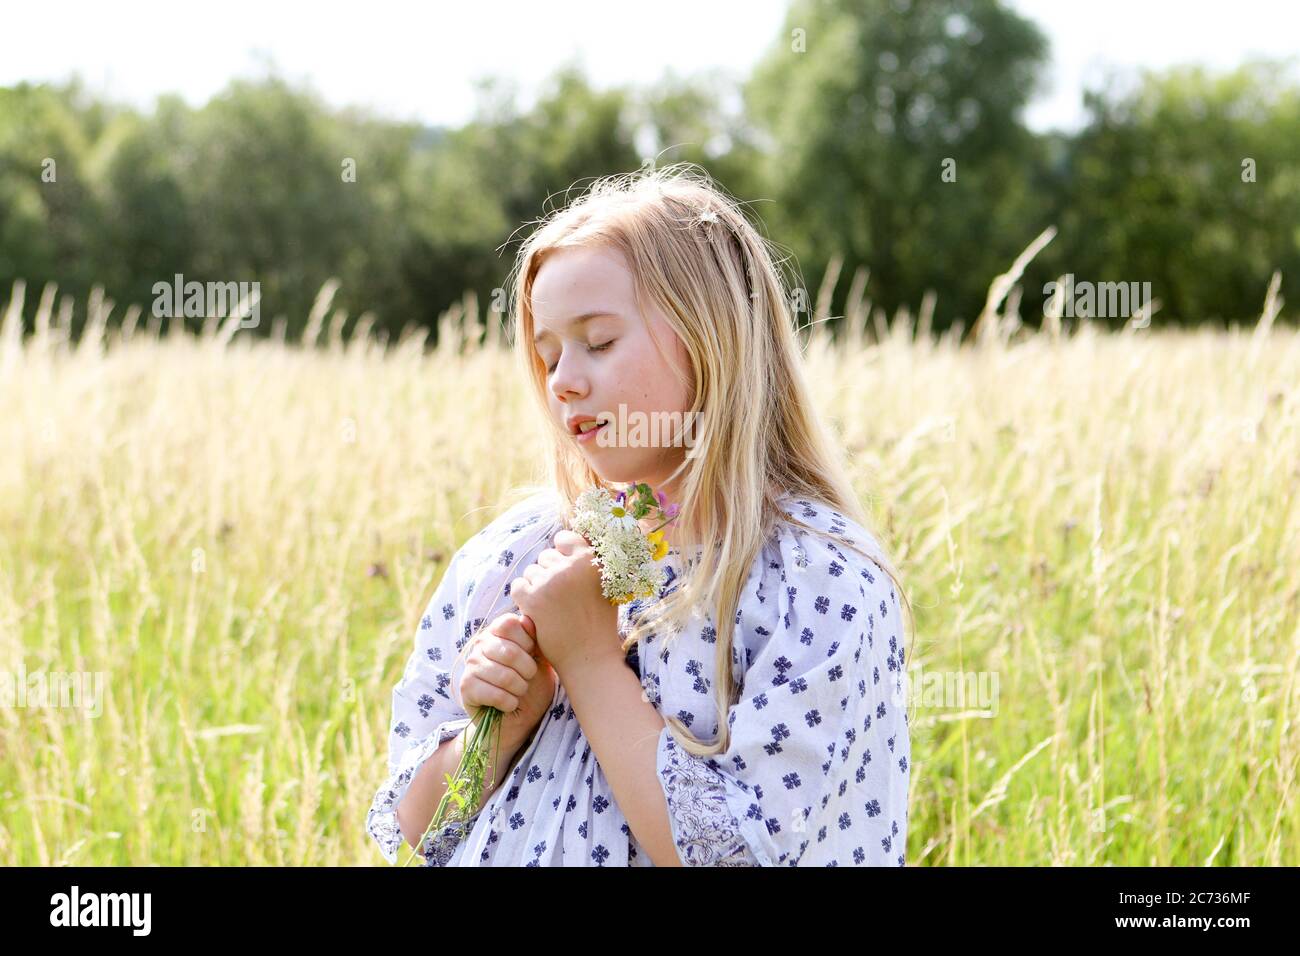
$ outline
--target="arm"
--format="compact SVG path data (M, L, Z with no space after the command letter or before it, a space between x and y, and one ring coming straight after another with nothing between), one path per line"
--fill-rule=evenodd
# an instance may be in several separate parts
M635 678L621 680L609 663L599 663L568 677L575 709L629 823L657 865L726 866L904 865L909 745L904 702L892 691L890 673L902 670L900 608L887 578L846 557L833 569L815 565L773 595L763 617L746 626L746 668L738 702L727 709L728 747L708 758L684 750L659 716L655 773L649 772L643 736L653 728ZM673 835L665 841L665 817Z
M727 709L728 747L711 758L689 754L665 728L660 741L660 770L684 865L737 865L788 866L902 865L906 833L908 742L904 701L891 692L890 674L901 668L898 603L886 576L837 553L836 567L809 564L806 572L795 571L784 589L772 588L764 611L750 604L742 631L746 668L737 703ZM793 556L783 566L799 567Z
M656 866L681 866L673 838L665 796L656 771L656 755L659 736L667 725L654 706L645 699L642 684L618 652L617 642L593 641L588 647L609 645L614 652L577 661L558 672L575 714L632 832Z
M453 773L460 760L463 743L445 746L470 724L470 716L458 696L453 670L465 645L483 622L511 606L506 592L507 556L519 551L522 558L541 541L530 528L544 512L534 506L509 512L458 548L423 615L403 675L393 690L387 777L378 788L366 819L366 828L389 863L396 863L404 842L417 838L431 818L446 791L445 774ZM426 842L431 866L447 862L457 843L456 834L446 832ZM503 725L499 766L505 768L519 751L523 741L510 739ZM417 791L408 805L406 795L413 784Z

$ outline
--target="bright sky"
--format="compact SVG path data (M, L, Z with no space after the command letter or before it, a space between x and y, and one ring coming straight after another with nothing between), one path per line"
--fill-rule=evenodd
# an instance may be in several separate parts
M541 82L562 63L580 62L594 86L650 85L670 70L681 76L713 69L744 77L776 38L789 0L658 0L653 4L561 0L548 4L478 0L463 2L272 3L229 0L205 11L187 3L67 0L54 6L26 3L6 6L4 54L0 59L0 86L23 81L60 80L77 71L92 89L147 109L160 92L176 92L198 106L236 76L260 75L269 60L290 80L306 80L330 103L363 105L391 117L458 126L471 116L475 102L473 79L495 75L510 78L519 86L521 106L531 104ZM1105 67L1161 67L1190 61L1230 69L1250 54L1294 56L1300 34L1300 4L1284 0L1096 0L1006 0L1011 6L1040 25L1052 41L1051 89L1032 103L1026 118L1032 129L1077 128L1084 116L1080 99L1085 85L1098 86Z

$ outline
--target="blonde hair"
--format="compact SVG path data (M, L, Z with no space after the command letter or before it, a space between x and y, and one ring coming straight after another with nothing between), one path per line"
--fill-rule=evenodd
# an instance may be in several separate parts
M570 523L577 494L594 485L614 489L591 468L548 407L546 366L534 348L531 291L538 272L550 254L565 248L598 247L621 252L634 279L638 306L652 300L685 346L693 372L691 419L698 421L694 447L670 477L681 488L679 522L700 541L716 542L715 558L684 565L679 587L632 620L623 651L663 628L679 634L684 621L701 607L714 608L717 636L715 652L719 736L712 744L697 740L675 716L665 715L670 730L686 751L703 757L724 752L729 746L728 709L737 702L732 670L733 623L748 574L783 510L777 501L788 495L823 501L868 530L868 522L833 439L814 411L786 286L768 243L729 196L693 163L601 177L581 197L547 217L521 245L510 281L515 352L551 434L550 479L559 496L565 524ZM889 559L854 548L890 575L910 619L912 610ZM786 518L807 531L824 533L793 518Z

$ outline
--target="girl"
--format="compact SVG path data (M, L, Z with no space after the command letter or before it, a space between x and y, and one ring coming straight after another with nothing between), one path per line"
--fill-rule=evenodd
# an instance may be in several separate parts
M537 229L521 247L511 284L515 351L551 437L550 482L489 524L455 554L415 636L415 649L394 692L388 778L377 793L366 824L389 862L424 832L459 760L470 712L486 704L505 712L493 778L472 820L431 833L419 849L427 864L460 866L905 865L910 746L904 691L903 588L867 524L829 435L814 414L785 288L766 241L698 167L683 165L604 179ZM616 491L642 480L682 508L668 530L667 583L655 599L615 607L603 599L590 545L567 526L577 494L596 484ZM677 423L668 433L636 426L638 418Z

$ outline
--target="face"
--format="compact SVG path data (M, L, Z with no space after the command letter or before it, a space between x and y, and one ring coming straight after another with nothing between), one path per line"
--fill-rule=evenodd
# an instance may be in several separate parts
M668 419L657 413L682 413L676 421L683 422L690 407L690 364L685 348L659 309L643 313L635 302L633 277L620 251L600 248L571 248L552 253L538 270L532 290L535 347L547 370L547 406L563 432L571 434L570 416L592 416L609 423L582 440L575 434L570 437L595 472L604 480L616 483L645 482L677 501L664 479L682 462L688 448L672 445L675 431L662 426ZM662 357L651 337L651 330L669 359Z

